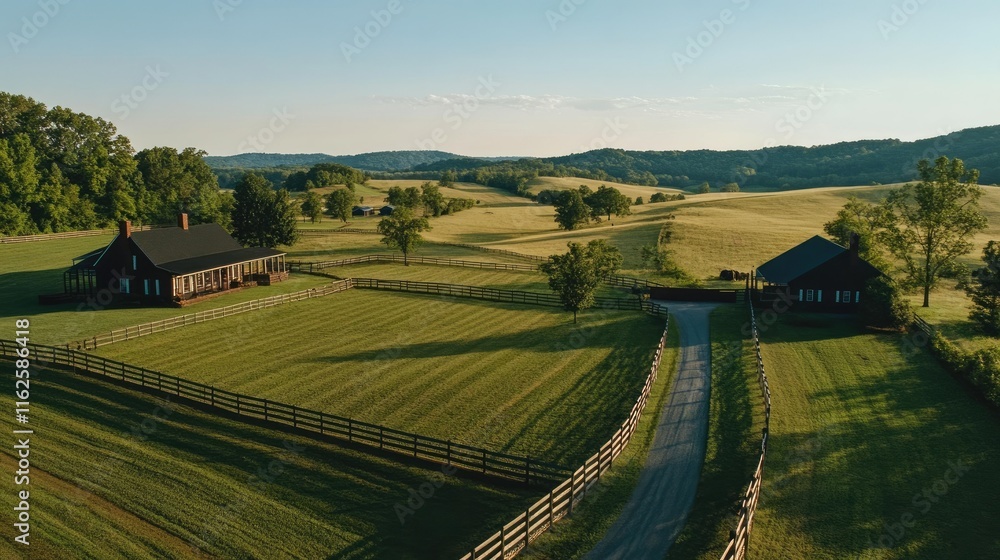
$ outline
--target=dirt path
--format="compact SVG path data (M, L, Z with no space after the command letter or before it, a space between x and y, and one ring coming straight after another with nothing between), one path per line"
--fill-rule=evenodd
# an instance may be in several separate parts
M646 559L662 560L682 529L693 504L704 458L707 438L710 374L709 313L717 304L673 302L669 304L672 328L680 329L680 352L677 373L668 403L661 413L652 445L637 486L619 518L601 542L585 557L589 560Z

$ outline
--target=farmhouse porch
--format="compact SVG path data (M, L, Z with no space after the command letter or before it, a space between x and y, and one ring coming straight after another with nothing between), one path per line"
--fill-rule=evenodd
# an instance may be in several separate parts
M249 285L267 285L287 279L288 275L284 254L265 256L227 265L193 271L185 270L191 268L180 263L169 263L163 267L174 272L173 283L173 291L175 299L184 300Z

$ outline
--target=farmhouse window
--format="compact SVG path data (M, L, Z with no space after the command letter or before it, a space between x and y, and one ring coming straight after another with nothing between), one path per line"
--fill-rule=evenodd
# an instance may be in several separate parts
M860 291L856 291L855 294L855 303L859 303L860 301Z
M836 303L840 303L841 301L840 292L838 291L834 293L836 297L835 299Z
M120 289L121 293L126 294L130 294L130 278L120 278Z
M132 255L132 267L133 271L137 270L137 257L136 255Z
M822 302L822 290L818 290L817 293L817 302Z
M155 295L159 296L160 294L161 296L160 287L160 280L156 278L155 283Z
M804 299L804 293L802 289L799 290L798 301L803 301Z
M807 290L806 291L806 302L810 302L814 301L814 291L815 290L809 289Z
M843 303L851 303L851 293L849 290L843 292Z
M148 279L144 279L143 281L144 287L144 295L149 295L149 283Z

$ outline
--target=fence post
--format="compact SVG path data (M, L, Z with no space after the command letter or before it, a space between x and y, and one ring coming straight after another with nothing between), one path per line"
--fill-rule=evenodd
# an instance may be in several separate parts
M574 470L571 475L571 483L569 501L569 510L568 515L572 516L573 512L573 508L575 499L575 481L576 471Z
M487 466L486 451L487 450L483 449L482 454L482 463L483 473L485 474L487 471Z
M446 465L450 466L451 464L451 447L452 443L449 439L447 443L446 460Z

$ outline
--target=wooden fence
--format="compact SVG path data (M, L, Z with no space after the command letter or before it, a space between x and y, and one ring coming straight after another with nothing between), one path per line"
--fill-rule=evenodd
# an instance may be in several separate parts
M683 288L665 287L658 286L650 288L650 298L671 301L736 303L745 297L746 290L742 289L715 289Z
M753 341L755 349L756 365L759 385L764 406L765 420L760 447L760 454L758 462L742 501L735 529L731 531L729 542L720 560L744 560L748 555L749 539L757 506L759 501L765 460L769 435L769 425L771 409L771 394L760 350L759 336L752 303L748 298Z
M100 229L98 230L87 230L56 233L21 236L9 237L0 237L0 244L8 244L50 240L55 239L62 239L88 237L106 235L117 233L118 229ZM136 226L131 231L146 231L151 229L155 226Z
M407 262L425 265L434 265L493 270L527 272L539 272L538 266L534 265L484 262L430 257L420 257L412 256L405 259L400 255L384 255L376 254L331 261L315 262L309 262L291 261L287 263L291 272L307 272L311 273L329 268L372 263L402 263Z
M384 290L461 297L492 301L554 307L563 307L561 300L556 293L544 293L499 289L475 286L400 280L386 280L366 278L351 278L354 288ZM667 307L652 302L629 298L594 297L596 307L605 309L646 311L656 316L667 317Z
M27 344L36 364L59 367L124 384L176 397L180 400L235 414L241 417L288 426L308 433L334 437L356 444L412 458L446 464L467 471L493 477L528 483L542 483L560 480L572 472L568 468L530 458L502 453L411 433L241 394L82 352L57 347ZM15 359L19 345L11 341L0 340L0 357Z
M669 318L656 350L652 365L643 388L627 419L605 444L581 466L546 495L462 557L461 560L505 560L515 557L533 541L566 515L570 515L628 444L636 429L648 400L651 389L656 379L667 337Z
M353 288L350 280L343 280L322 287L303 290L288 294L283 294L223 307L122 328L64 345L68 349L89 350L106 345L190 325L218 319L252 311L273 307L307 299L338 293Z
M364 234L381 235L377 230L373 229L351 228L339 228L335 229L299 229L298 231L304 235L323 235L333 233L343 233Z

